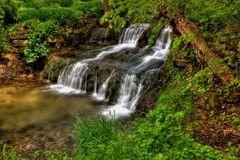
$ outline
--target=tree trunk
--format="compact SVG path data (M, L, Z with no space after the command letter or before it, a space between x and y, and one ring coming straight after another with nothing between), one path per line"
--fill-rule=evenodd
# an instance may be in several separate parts
M191 44L193 48L196 52L198 57L203 60L207 63L209 67L213 72L215 74L219 77L224 84L228 83L228 82L234 78L234 74L233 73L227 65L223 63L221 59L212 51L208 48L204 39L199 32L197 27L194 23L190 21L182 15L181 15L174 17L176 24L176 26L179 32L183 35L195 34L194 35L194 37L192 41L191 40Z
M110 5L109 4L109 0L103 0L104 8L105 12L112 10L111 9Z

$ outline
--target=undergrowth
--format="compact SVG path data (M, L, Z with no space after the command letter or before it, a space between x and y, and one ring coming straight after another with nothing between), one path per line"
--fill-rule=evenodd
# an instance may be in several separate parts
M192 88L187 87L189 81L196 79L201 73L199 73L191 78L184 79L182 75L178 75L169 82L160 93L157 104L155 109L149 112L144 120L137 119L130 123L134 127L134 132L127 133L120 128L126 122L106 121L101 118L96 118L88 120L78 120L75 127L76 129L74 133L77 140L78 158L83 159L159 159L167 159L171 160L175 159L177 160L181 159L185 160L200 159L238 159L230 155L224 155L219 151L207 145L203 145L197 142L190 136L191 126L186 120L191 115L195 113L192 104L192 98L189 92ZM199 86L204 82L199 80Z

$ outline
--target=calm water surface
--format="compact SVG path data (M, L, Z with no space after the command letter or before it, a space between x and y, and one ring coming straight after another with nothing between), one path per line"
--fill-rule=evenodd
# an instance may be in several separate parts
M46 91L45 85L37 81L11 81L9 82L0 82L0 132L13 132L20 131L30 126L34 126L43 125L55 122L66 117L71 117L73 118L77 115L84 117L95 114L96 112L100 110L100 105L93 101L89 98L78 95L67 96L65 95L59 95Z

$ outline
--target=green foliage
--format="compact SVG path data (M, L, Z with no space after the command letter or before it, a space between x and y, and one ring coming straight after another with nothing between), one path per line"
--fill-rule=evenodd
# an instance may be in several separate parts
M42 159L47 160L72 160L74 155L72 153L68 153L65 151L43 151L39 150L35 152L32 154L30 154L26 157L23 156L16 152L17 151L13 149L9 149L6 144L4 144L2 149L0 153L0 159L3 160L38 160Z
M41 159L48 160L70 160L74 159L66 152L64 151L43 151L39 150L35 152L34 153L31 157L31 159L37 160Z
M155 41L160 31L164 25L170 24L170 20L164 17L159 17L159 15L158 8L165 3L162 1L156 0L152 0L151 3L146 3L146 1L144 0L132 0L128 1L128 0L119 1L115 0L117 1L111 1L111 5L113 6L113 10L105 13L103 17L100 19L100 23L105 24L103 23L108 23L110 28L115 30L116 32L120 32L126 25L130 23L133 24L145 23L149 23L151 24L151 28L148 32L148 44L152 45Z
M224 88L224 89L221 90L224 91L224 98L229 98L227 97L231 96L232 93L234 89L239 89L240 87L240 77L239 76L235 78L228 83ZM237 96L239 97L240 96L240 92L237 92Z
M55 20L57 22L61 24L68 22L75 23L79 22L78 21L78 19L82 14L82 12L78 11L74 11L76 10L69 8L60 7L56 8L42 8L38 9L30 8L23 8L18 11L18 19L21 21L25 21L31 19L38 19L41 21Z
M38 9L39 8L43 7L43 3L42 2L44 1L40 0L21 0L21 4L20 2L21 6L21 7L32 8Z
M79 16L80 17L86 14L94 15L98 15L100 13L99 12L103 11L103 6L102 1L98 0L88 1L90 2L75 1L75 2L67 0L48 0L40 1L32 0L32 2L28 2L29 4L33 3L32 7L31 5L27 5L24 7L19 9L17 13L18 20L21 21L25 21L31 19L38 19L41 21L54 20L59 23L61 24L66 23L77 24L79 20ZM38 4L34 8L34 3Z
M99 117L95 117L95 118L84 120L77 119L77 121L75 125L74 137L76 138L77 147L78 151L77 159L95 159L99 160L104 159L123 159L122 156L127 157L128 157L126 147L126 149L121 147L121 146L123 135L115 129L119 126L118 122L113 120L111 121L105 121L103 118ZM125 152L125 154L122 153Z
M82 12L83 14L94 15L100 15L98 14L103 12L103 5L101 0L92 0L87 2L80 1L74 2L74 5L73 3L72 7L74 10Z
M11 48L9 44L8 44L6 40L7 34L6 30L2 28L0 28L0 52L2 50L6 51L10 49Z
M195 52L191 48L189 44L190 44L190 42L194 37L194 35L192 34L190 35L178 37L175 37L173 41L171 49L171 53L176 57L191 60L189 61L194 62L196 59Z
M0 0L0 26L1 28L4 23L6 25L12 23L16 21L16 10L17 12L16 3L12 0Z
M160 159L171 160L214 159L237 159L230 156L226 157L220 152L207 145L202 145L196 142L182 131L186 126L184 118L193 112L192 99L188 93L188 89L185 89L187 84L186 81L181 82L177 81L172 81L161 91L156 108L148 113L146 119L142 120L136 120L130 124L136 129L134 131L126 134L123 130L119 128L120 126L116 124L116 121L106 121L102 119L93 119L85 121L78 120L75 126L75 136L77 140L78 154L78 159L121 159L154 159L152 160Z
M58 4L62 7L69 7L73 4L73 0L44 0L44 5L50 6L54 6L54 5Z
M3 147L0 153L0 159L5 160L21 160L19 159L23 160L23 158L21 158L21 156L17 154L17 152L13 149L8 149L6 144L5 144L1 147Z
M153 22L153 16L158 14L157 11L158 7L162 3L157 0L150 1L152 2L147 4L145 0L133 0L129 1L127 0L119 1L115 0L117 1L112 1L111 4L113 6L113 10L105 13L101 20L101 23L108 22L110 28L114 28L119 30L122 28L124 28L127 23L127 22L136 23L140 23L144 22L151 23Z
M46 41L46 38L50 36L54 37L56 34L56 32L57 26L56 26L54 21L49 21L45 22L41 22L31 30L29 32L27 36L29 41L30 41L28 45L25 47L24 52L24 61L27 63L32 63L36 61L40 58L48 55L48 45Z
M16 36L16 29L27 27L28 31L27 37L29 41L28 45L24 49L24 58L23 58L26 63L31 63L36 62L39 58L47 56L49 47L46 41L47 37L52 37L56 36L57 25L77 26L80 22L80 17L88 14L95 15L99 15L99 12L103 11L103 5L101 0L92 0L87 2L70 0L0 0L0 50L8 50L10 47L6 41L8 35L12 36ZM67 37L69 34L66 29L63 32L63 37ZM16 21L17 19L18 23L11 26L7 26L11 23ZM17 10L16 6L20 7Z
M239 12L240 5L240 1L236 0L232 0L230 4L228 0L210 0L206 1L202 0L195 1L197 0L190 0L188 4L187 2L186 9L186 16L195 21L202 23L213 21L225 24L228 23L239 23L240 15L240 10Z
M211 80L211 78L213 75L212 71L208 68L206 68L198 72L193 76L188 79L189 85L188 83L188 88L192 90L191 91L195 94L201 93L202 94L209 90L213 84Z

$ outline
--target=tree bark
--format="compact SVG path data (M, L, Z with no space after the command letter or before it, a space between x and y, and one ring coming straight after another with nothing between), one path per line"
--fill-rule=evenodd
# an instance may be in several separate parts
M110 5L109 4L109 0L103 0L104 8L105 12L112 10L111 9Z
M205 41L198 30L198 28L194 23L190 21L182 15L179 15L174 18L176 23L176 26L179 32L183 35L195 34L194 35L194 37L192 41L190 42L193 48L196 52L198 57L199 58L203 60L207 63L209 67L213 72L213 73L217 75L224 84L226 84L235 77L231 69L225 64L222 61L214 52L210 50Z

